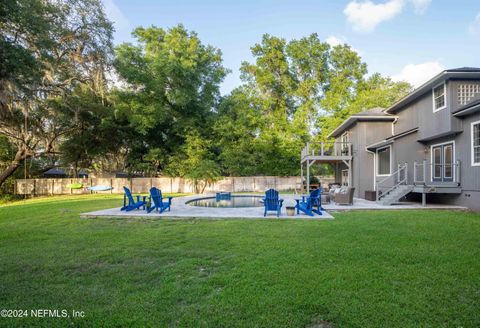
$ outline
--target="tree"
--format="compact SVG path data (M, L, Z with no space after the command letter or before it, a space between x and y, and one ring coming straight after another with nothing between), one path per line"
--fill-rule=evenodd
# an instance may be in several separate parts
M228 174L260 174L291 175L298 174L300 151L306 142L312 139L312 135L316 134L315 139L325 140L328 133L351 114L374 107L382 106L386 107L404 95L410 88L406 83L396 83L377 74L367 78L367 67L358 54L347 45L332 47L321 41L316 34L296 40L288 41L267 34L263 36L262 41L252 47L252 53L255 59L254 63L243 63L241 69L243 86L233 91L229 97L225 97L219 111L219 119L216 130L222 165Z
M379 73L375 73L365 80L359 80L356 84L355 92L352 94L340 88L336 89L329 94L323 104L326 114L318 118L317 125L320 131L317 137L320 140L326 140L329 133L332 131L351 115L376 107L387 108L394 103L405 96L412 90L412 86L405 82L393 82L389 77L382 77Z
M254 175L258 173L258 167L260 160L258 145L258 134L260 130L262 118L261 112L259 106L252 106L252 101L240 87L232 91L231 94L223 98L218 109L218 113L213 126L215 144L219 157L219 161L224 174L232 176L241 176Z
M163 154L162 161L178 152L185 143L186 135L194 129L208 131L211 126L211 119L219 99L219 85L228 71L222 66L221 51L211 46L203 45L195 33L188 31L180 25L167 30L155 27L145 28L137 28L133 33L137 40L137 44L123 44L116 48L116 58L115 65L120 77L126 84L126 88L116 91L115 107L127 115L132 128L141 135L145 145L144 151L155 148L160 149ZM157 167L164 167L166 163L156 163Z
M204 137L202 137L198 131L194 130L187 134L185 143L180 153L174 157L179 174L179 175L188 179L192 180L193 185L196 193L203 193L206 187L212 184L220 178L220 168L216 162L211 150L212 142Z
M23 160L30 158L38 158L55 152L56 145L60 139L76 129L76 119L79 113L73 109L58 105L66 101L77 85L86 84L100 94L104 94L104 70L108 64L111 47L112 25L105 17L101 3L97 0L71 0L64 2L33 0L7 0L0 5L1 24L0 29L1 54L0 101L0 133L7 137L17 150L11 163L0 174L0 185L17 170Z

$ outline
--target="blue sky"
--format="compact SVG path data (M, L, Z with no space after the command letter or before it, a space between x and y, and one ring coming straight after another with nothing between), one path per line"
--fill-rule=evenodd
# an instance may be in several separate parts
M356 49L367 64L370 73L377 72L418 85L443 69L464 66L480 66L480 0L474 0L363 0L329 1L297 0L293 1L253 0L234 1L206 0L201 1L189 0L163 1L145 0L103 0L107 14L115 25L115 44L132 40L130 33L135 27L153 25L166 28L182 23L190 30L196 31L203 42L222 49L224 65L232 71L221 86L223 95L240 84L239 68L242 61L253 61L249 48L261 40L262 34L267 33L288 39L299 38L315 32L323 39L331 43L346 42Z

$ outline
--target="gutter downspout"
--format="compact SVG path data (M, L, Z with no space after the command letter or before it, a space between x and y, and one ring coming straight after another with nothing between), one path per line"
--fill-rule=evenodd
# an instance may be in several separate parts
M373 182L374 187L374 191L376 191L376 153L365 148L366 152L373 154L373 165L374 163L373 167L374 173L373 171L374 184Z
M395 129L394 125L397 123L398 119L398 117L395 117L394 121L392 123L392 129L391 133L392 131L392 136L396 135L395 134Z

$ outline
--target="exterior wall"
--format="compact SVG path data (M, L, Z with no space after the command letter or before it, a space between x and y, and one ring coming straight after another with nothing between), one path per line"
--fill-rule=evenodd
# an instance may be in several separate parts
M413 184L413 179L414 171L413 169L415 160L420 163L425 159L428 161L430 157L429 151L428 149L426 153L426 147L422 144L417 141L418 137L418 132L412 133L401 138L396 139L392 145L392 173L397 170L399 164L403 164L407 163L407 168L408 182Z
M418 138L421 139L433 138L433 137L448 133L452 131L452 119L451 112L452 104L451 87L451 83L447 81L446 88L446 103L447 107L435 112L433 110L433 98L432 91L428 92L420 99L416 101L417 105L419 108L417 112L418 116L418 123L419 129L418 134Z
M398 134L418 127L418 116L417 112L418 112L420 106L416 101L403 109L393 114L398 115L398 119L394 126L394 134ZM425 106L428 101L426 95L424 95L421 102L421 105Z
M450 108L450 112L453 113L458 109L464 105L460 104L458 100L458 89L459 85L464 84L471 84L480 85L480 81L464 80L454 80L450 82L449 94L451 99L450 103L451 107ZM464 125L463 119L452 116L452 130L463 131L463 128L468 129L471 127ZM477 97L480 96L478 93Z
M480 113L478 113L464 118L463 123L464 127L464 131L455 137L455 151L456 159L461 161L461 172L460 170L461 185L463 192L468 193L472 191L480 192L480 166L471 166L471 137L471 123L473 122L480 121ZM480 198L476 199L480 201Z
M349 140L352 144L352 154L353 158L352 163L352 186L355 187L355 191L354 196L360 198L364 198L365 191L369 191L374 190L374 157L372 153L366 151L366 146L391 136L392 128L392 122L374 122L359 121L346 132L349 134ZM346 165L342 163L337 165L335 171L335 178L339 183L341 180L341 171L347 169ZM340 142L340 137L335 141Z

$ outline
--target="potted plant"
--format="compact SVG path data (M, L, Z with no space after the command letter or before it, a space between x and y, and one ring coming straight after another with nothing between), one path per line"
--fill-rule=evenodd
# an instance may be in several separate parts
M288 216L295 216L295 207L293 206L286 206L287 217Z

